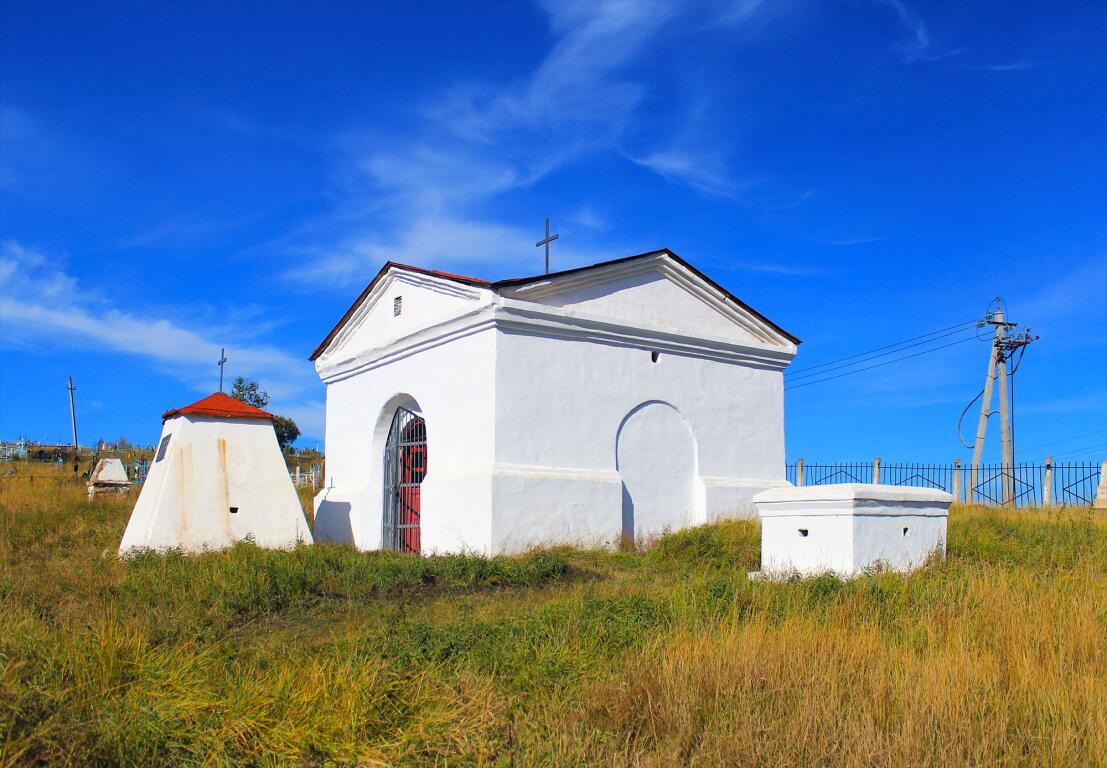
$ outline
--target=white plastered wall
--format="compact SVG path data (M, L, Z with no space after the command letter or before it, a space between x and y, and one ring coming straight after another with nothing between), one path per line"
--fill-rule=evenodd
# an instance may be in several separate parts
M179 415L165 421L161 440L170 437L164 457L152 464L124 534L119 550L180 548L189 552L224 548L248 537L261 547L281 548L293 546L298 542L313 542L297 495L278 445L272 424L269 420L212 418L199 416Z
M497 354L495 468L493 499L493 549L512 552L529 546L566 542L611 542L624 534L623 480L618 465L619 454L655 455L654 471L669 472L669 488L686 488L687 449L668 457L671 444L618 446L620 428L635 409L654 402L658 415L671 408L687 426L693 440L695 476L687 505L674 505L672 517L639 515L633 532L636 537L657 534L662 527L677 528L727 517L755 515L750 499L758 491L784 484L783 381L779 371L673 353L660 353L655 363L650 349L514 332L499 332ZM659 423L656 429L645 428L629 437L643 441L664 432L680 443L679 431ZM647 494L667 485L659 481L646 489Z
M667 275L653 270L642 271L640 267L605 282L593 282L570 289L546 295L531 296L532 291L520 290L511 292L515 297L549 306L569 309L586 314L621 321L634 317L636 324L657 327L699 336L711 336L740 342L759 341L755 336L701 301L691 300L687 291Z
M326 458L325 486L316 497L316 537L320 540L350 543L362 549L380 549L383 524L383 459L389 426L398 406L416 411L426 420L427 450L427 473L421 485L421 535L423 551L489 551L490 472L492 452L495 334L488 328L393 358L387 363L327 382Z
M459 284L444 279L401 270L388 273L357 312L340 345L341 352L370 350L471 310L480 303L489 301L493 294L487 289ZM400 313L396 314L396 299L400 299Z

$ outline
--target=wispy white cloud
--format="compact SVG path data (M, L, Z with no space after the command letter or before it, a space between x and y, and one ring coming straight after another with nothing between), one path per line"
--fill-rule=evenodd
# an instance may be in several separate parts
M36 143L36 127L24 111L9 106L0 107L0 189L14 188L21 182L23 175L16 165L16 158L22 156L27 145Z
M800 207L815 194L815 190L767 193L768 181L737 169L734 132L718 133L718 92L707 86L686 88L680 99L666 98L666 129L644 132L640 126L659 120L655 108L660 85L643 74L642 63L678 48L706 30L744 42L751 31L761 35L768 23L780 26L785 12L755 0L730 4L647 2L632 0L540 1L546 14L551 42L547 53L530 72L505 82L457 81L421 101L413 125L389 129L387 141L374 130L348 131L341 141L348 184L342 207L284 238L280 245L298 257L287 275L296 282L334 287L363 282L387 259L425 265L488 265L493 271L518 267L521 272L533 271L535 232L500 219L497 204L585 157L603 153L635 164L673 184L766 211ZM902 0L878 0L893 12L910 37L900 50L904 61L936 60L958 53L935 46L928 25ZM585 228L579 232L577 252L566 238L556 248L560 265L591 251L607 259L632 251L626 242L613 251L602 248L602 230ZM760 268L783 274L811 274L769 264ZM843 238L833 244L856 245L876 238ZM766 202L765 197L783 198L783 202Z
M676 151L659 151L644 157L629 157L632 161L651 170L667 180L676 183L685 185L709 195L733 198L737 197L740 191L750 186L750 182L741 182L735 179L726 172L721 162L715 159L678 150Z
M1035 62L1027 61L1016 61L1016 62L993 64L973 65L970 68L983 71L1000 73L1005 72L1015 72L1035 69L1039 66Z
M193 211L172 216L147 229L124 238L118 245L123 248L180 248L217 235L233 231L247 224L257 217L250 215L231 217L213 217L199 211Z
M745 184L728 167L726 150L690 129L679 137L667 136L659 147L641 146L644 139L634 127L650 117L645 112L651 85L632 74L632 65L652 54L667 51L686 26L672 23L697 17L720 26L739 27L757 15L761 3L661 3L618 0L551 2L540 3L547 15L552 42L548 53L528 75L504 83L458 82L423 102L416 127L405 132L406 142L382 144L369 135L347 136L343 143L358 174L350 184L373 203L353 206L361 214L329 227L341 231L321 245L318 232L293 238L292 246L310 254L288 272L293 279L331 285L362 281L386 260L426 264L487 264L500 268L518 265L533 272L535 232L499 222L493 204L508 194L534 185L555 171L591 153L607 153L638 164L669 181L714 196L736 197ZM578 246L561 241L556 249L559 267L585 257L609 258L626 254L631 244L623 243L615 253L588 241L602 229L584 227ZM684 122L694 123L703 106L695 104Z
M515 139L520 132L556 139L570 133L586 144L614 139L633 114L646 86L623 74L622 68L642 54L671 20L687 10L682 4L635 2L631 0L600 0L591 2L544 2L551 30L558 39L531 76L506 87L465 85L454 89L430 112L441 118L451 130L464 137L491 140Z
M215 364L221 348L226 347L232 373L258 379L272 395L274 410L300 413L304 435L321 436L323 404L315 398L320 386L310 363L271 345L244 341L224 328L192 327L154 313L141 313L118 308L105 298L90 291L41 253L10 240L0 244L0 341L9 346L43 341L63 347L80 347L133 356L143 360L153 368L174 377L201 392L213 390L217 371Z
M1057 276L1046 280L1037 291L1016 298L1018 305L1014 309L1021 317L1033 318L1032 325L1081 315L1091 320L1098 317L1101 324L1105 315L1103 299L1104 291L1107 286L1107 258L1100 254L1081 265L1071 266L1053 273ZM1107 344L1102 333L1093 334L1088 338L1082 339L1080 343Z
M610 229L612 225L611 221L604 215L600 212L590 207L584 207L572 213L568 219L571 223L585 230L596 231L605 231Z
M870 244L884 241L886 238L878 236L859 236L855 237L815 239L812 241L819 244L845 247L859 245Z
M916 12L901 0L876 0L894 11L900 23L908 34L908 39L897 47L901 57L906 63L937 61L962 54L962 49L947 49L938 47L933 44L929 27Z
M839 270L825 266L765 261L754 262L738 260L727 263L731 268L743 271L790 276L811 276L831 274Z

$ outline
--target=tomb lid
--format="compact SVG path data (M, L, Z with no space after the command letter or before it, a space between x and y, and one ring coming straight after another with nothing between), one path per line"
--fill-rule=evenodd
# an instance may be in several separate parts
M850 501L857 500L952 503L952 496L944 491L933 488L879 484L853 483L835 484L772 488L761 492L752 497L755 503L766 503L806 501Z

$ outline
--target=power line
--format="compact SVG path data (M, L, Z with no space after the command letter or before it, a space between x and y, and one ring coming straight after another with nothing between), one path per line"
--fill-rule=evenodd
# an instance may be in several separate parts
M901 357L886 361L862 368L811 381L793 385L786 385L784 390L798 388L828 381L846 376L880 367L951 347L969 341L974 341L976 337L970 337Z
M1041 444L1024 449L1020 449L1020 452L1025 452L1062 443L1069 442L1080 438L1107 432L1107 428L1104 428L1058 440Z
M897 347L913 342L940 334L961 329L969 325L975 325L978 320L970 320L901 341L844 357L806 368L802 368L788 373L792 374L815 370L839 363Z
M834 371L849 368L891 355L916 347L932 343L948 337L956 335L968 329L961 329L919 342L900 347L896 349L842 365L836 366L820 371L797 376L785 374L787 381L792 382L813 377L821 376ZM976 339L975 335L964 340ZM813 370L809 368L803 370Z
M1107 448L1107 441L1063 452L1054 457L1055 459L1062 458L1070 458L1086 454L1096 453Z

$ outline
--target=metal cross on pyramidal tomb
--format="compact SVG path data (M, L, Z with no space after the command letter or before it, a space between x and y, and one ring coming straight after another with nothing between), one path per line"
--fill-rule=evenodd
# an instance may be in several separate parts
M545 218L545 239L541 240L536 243L536 247L540 247L545 246L545 272L547 275L550 271L549 262L550 264L550 243L559 238L559 234L550 235L550 218Z
M221 348L220 359L217 364L220 366L220 375L219 392L222 393L224 384L224 368L225 364L228 360L225 354L225 348Z

